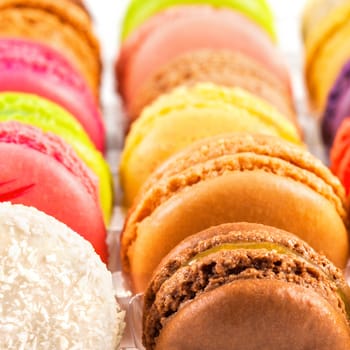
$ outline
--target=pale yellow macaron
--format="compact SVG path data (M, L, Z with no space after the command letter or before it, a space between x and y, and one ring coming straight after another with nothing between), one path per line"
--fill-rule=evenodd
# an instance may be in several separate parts
M344 64L350 59L350 23L349 19L350 15L350 2L337 0L323 6L317 11L319 1L313 1L313 6L305 13L304 18L305 52L305 76L311 103L316 112L321 112L325 106L328 94ZM306 19L310 18L314 17L309 23Z
M244 131L274 135L297 144L301 144L299 133L294 125L271 105L257 97L239 88L229 88L207 83L201 83L191 87L181 87L168 94L162 96L151 105L145 109L138 120L134 123L126 140L125 148L122 154L120 170L121 184L124 191L124 203L127 207L131 205L140 188L148 177L155 169L172 155L197 140L227 132L240 132Z
M308 0L303 11L302 20L302 34L304 41L305 41L312 31L317 30L319 23L326 18L329 13L339 6L347 2L347 0Z

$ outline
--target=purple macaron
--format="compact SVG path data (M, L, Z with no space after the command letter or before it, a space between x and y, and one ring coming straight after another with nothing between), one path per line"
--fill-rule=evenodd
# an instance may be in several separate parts
M332 88L329 93L325 111L323 115L321 129L322 127L322 135L324 142L328 149L332 146L336 133L338 129L342 122L345 118L350 116L350 60L343 66Z

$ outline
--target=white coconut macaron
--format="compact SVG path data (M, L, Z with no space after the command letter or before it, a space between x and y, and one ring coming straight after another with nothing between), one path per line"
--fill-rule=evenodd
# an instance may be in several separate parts
M118 348L124 327L124 315L115 299L112 283L112 276L100 259L89 242L55 219L33 208L9 203L0 203L0 349L55 349L114 350Z

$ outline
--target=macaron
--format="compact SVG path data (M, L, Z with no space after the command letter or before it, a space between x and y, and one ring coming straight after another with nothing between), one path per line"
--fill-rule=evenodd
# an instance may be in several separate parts
M327 102L322 118L321 123L323 140L328 149L332 146L335 136L342 122L346 117L350 116L350 55L349 59L343 67L340 72L337 78L328 95Z
M213 227L192 236L182 242L165 258L157 269L146 292L143 316L143 339L146 350L192 350L207 349L239 350L282 349L286 350L305 349L326 350L330 349L345 350L350 348L350 316L349 311L350 297L349 288L341 272L325 257L317 253L303 241L290 233L268 226L245 223L238 223Z
M180 55L165 65L159 68L145 83L141 88L139 93L132 102L128 109L128 113L132 120L136 119L141 113L142 109L151 103L162 94L169 92L176 87L183 85L193 85L200 82L209 82L225 86L238 86L258 96L274 105L281 113L288 117L296 123L296 113L293 100L286 86L284 85L274 76L260 64L252 59L240 53L226 50L198 50Z
M0 91L13 91L31 93L44 97L60 105L72 114L82 125L91 138L94 143L99 150L104 150L105 142L105 131L103 119L98 105L96 99L86 81L71 63L63 56L60 53L46 45L29 40L17 39L8 39L0 38Z
M99 97L99 91L101 71L100 49L98 41L93 32L91 20L88 14L80 7L70 0L62 0L58 1L46 0L0 0L0 37L6 37L25 38L40 42L48 45L55 49L65 56L80 72L89 84L95 96Z
M319 115L324 111L329 93L335 83L340 71L348 61L350 56L350 45L348 39L350 32L350 24L348 20L350 13L350 3L345 1L331 10L323 20L318 23L317 30L313 30L306 39L305 44L305 78L312 106Z
M103 261L107 262L106 230L103 220L102 212L97 195L98 187L97 179L76 154L73 149L60 138L51 133L45 133L39 129L31 126L15 122L0 123L0 161L2 168L0 176L1 192L6 194L16 192L15 198L5 198L15 204L21 204L34 207L64 223L91 243ZM23 187L26 191L20 191Z
M124 327L124 315L115 299L111 274L88 242L59 221L31 207L0 203L0 261L1 267L0 298L1 306L0 349L99 349L114 350L118 347Z
M345 3L348 0L307 0L303 11L302 22L302 36L305 41L310 34L318 29L318 25L326 18L329 13L337 7Z
M344 189L339 181L323 163L310 154L304 149L279 138L265 135L241 134L234 133L214 137L199 141L175 155L157 169L144 185L129 212L121 238L121 252L123 269L129 276L134 290L138 292L145 290L153 272L164 256L182 240L188 236L212 226L230 222L249 222L265 224L282 229L295 234L307 242L316 250L323 253L340 268L345 268L349 254L349 245L347 208Z
M342 123L336 135L335 140L332 146L330 153L330 164L331 169L336 176L340 179L345 188L347 195L349 195L350 191L350 119L346 118Z
M149 175L165 160L178 151L199 139L223 133L241 131L256 132L279 136L294 143L300 143L300 135L293 124L268 103L249 93L239 88L227 88L212 84L201 83L190 87L181 87L165 94L144 110L140 117L134 122L127 137L120 164L120 175L122 187L124 191L124 201L127 207L131 205L140 188Z
M113 203L113 198L111 172L107 163L100 152L95 147L82 127L73 116L57 105L36 95L20 93L0 93L0 122L13 121L31 125L39 128L46 132L52 133L60 137L71 146L79 157L92 171L98 177L98 185L99 201L102 208L105 222L107 226L110 221Z
M254 59L274 75L291 91L290 75L280 52L271 41L267 34L256 24L240 13L226 9L220 9L199 5L197 6L183 6L171 8L154 16L137 30L123 43L116 66L116 71L118 82L118 90L128 106L138 93L141 87L150 76L162 66L181 54L202 49L238 51Z
M141 25L154 15L171 7L174 7L182 5L210 5L216 8L226 8L241 12L259 25L268 32L272 39L276 41L276 37L273 14L266 0L257 0L252 2L229 0L150 0L146 2L141 0L132 0L129 5L123 21L121 36L122 40L124 40L129 36Z

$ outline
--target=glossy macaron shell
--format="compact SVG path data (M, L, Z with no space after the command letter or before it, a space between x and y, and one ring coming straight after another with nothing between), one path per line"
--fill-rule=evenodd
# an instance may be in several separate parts
M117 74L120 93L128 105L135 98L144 82L160 67L173 59L177 56L192 51L202 49L211 49L215 50L224 49L240 52L256 60L280 80L287 88L291 89L290 77L283 58L268 36L254 23L239 13L224 9L217 9L206 6L183 6L169 9L153 17L142 26L127 40L123 43L117 65Z
M98 41L93 32L90 18L85 11L70 0L62 0L58 1L46 0L0 0L0 36L5 37L26 38L46 44L61 53L77 68L87 81L95 96L99 96L100 77L102 67L100 57L100 49Z
M97 196L97 179L75 154L73 150L58 137L49 133L44 133L38 129L30 126L13 122L0 123L0 155L3 166L1 174L2 192L6 193L25 186L32 185L29 190L13 199L7 199L15 203L33 206L63 222L92 243L96 251L106 263L107 259L106 232Z
M342 5L338 6L327 15L319 24L317 29L311 32L305 43L305 73L306 81L312 106L317 113L321 113L324 109L326 105L328 95L330 91L335 83L339 73L349 59L350 51L350 45L347 39L349 37L350 29L349 21L350 7L348 2L344 2ZM329 60L332 57L331 65Z
M265 0L261 0L250 2L238 0L167 0L150 0L146 2L141 0L132 0L129 5L123 22L121 38L124 40L134 32L141 25L154 15L168 8L184 5L210 5L217 8L226 8L241 12L242 13L263 27L270 35L272 39L275 39L276 37L272 12L268 4Z
M325 349L335 342L340 349L347 349L350 339L347 310L349 301L349 289L341 273L324 257L316 253L305 243L289 233L274 228L255 224L240 223L221 225L191 236L179 244L162 262L155 272L145 295L145 301L143 323L143 339L147 349L168 349L171 342L173 349L213 349L219 347L223 349L245 349L248 344L250 349L260 349L262 345L268 344L270 349L292 349L305 347ZM305 330L304 324L305 318L316 325ZM283 331L285 324L281 319L288 319L288 331ZM190 319L192 319L191 332L186 332ZM314 336L321 333L327 330L321 338ZM237 335L232 339L232 332ZM178 336L186 333L185 337Z
M46 132L51 132L65 140L77 153L77 154L98 178L99 199L102 207L106 224L108 224L111 216L113 200L111 175L108 165L104 159L102 154L97 150L82 127L74 117L57 105L36 95L20 93L10 93L0 93L0 122L12 121L16 121L34 126L39 128Z
M36 94L52 101L60 105L72 114L80 122L91 138L99 150L103 150L105 145L105 133L103 120L95 98L86 82L77 70L58 52L45 45L31 41L18 39L0 39L0 91L15 91Z
M134 122L127 137L121 160L120 170L121 182L124 191L125 205L130 206L142 185L149 175L164 161L175 153L197 140L223 133L243 131L275 135L300 145L300 135L293 124L284 116L279 113L273 106L257 97L239 88L227 88L213 84L201 83L190 87L182 87L162 96L151 105L143 111L142 115Z
M293 100L287 88L282 83L260 64L252 59L240 53L226 50L199 50L180 55L156 71L144 84L130 106L127 106L130 118L135 120L141 113L142 109L151 103L162 94L169 92L175 88L182 85L193 85L200 82L209 82L225 86L238 86L258 96L274 105L282 114L288 117L296 123L296 114Z
M122 238L122 256L123 266L130 274L135 290L142 291L147 285L153 271L164 256L185 237L208 227L227 222L245 221L262 223L280 228L299 235L318 251L323 251L337 266L344 267L347 261L349 250L347 227L348 223L344 190L339 182L323 164L304 150L276 138L259 135L243 135L231 134L205 140L183 151L181 155L175 156L157 170L144 186L128 215Z

